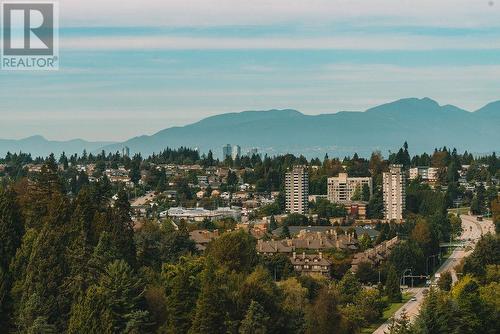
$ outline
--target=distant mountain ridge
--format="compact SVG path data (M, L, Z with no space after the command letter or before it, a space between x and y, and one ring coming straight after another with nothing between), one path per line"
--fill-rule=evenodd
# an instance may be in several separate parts
M8 152L14 153L15 152L20 152L31 153L33 157L44 156L48 156L51 152L58 155L64 152L68 155L76 153L81 154L85 148L86 152L91 152L108 145L113 144L113 142L107 142L103 141L99 142L90 142L80 139L76 139L65 141L53 141L45 139L43 136L37 135L18 140L0 139L0 156L4 156Z
M221 156L222 146L228 143L241 145L243 153L250 148L258 148L259 152L271 155L285 153L303 154L307 157L323 157L326 152L331 156L340 156L351 155L356 152L367 157L373 150L380 150L384 154L398 149L404 141L408 141L411 151L416 153L432 151L436 147L446 146L478 153L498 151L500 147L500 101L493 102L474 112L470 112L452 105L441 105L429 98L407 98L377 106L362 112L350 112L344 111L332 114L306 115L292 109L260 111L246 111L238 113L229 113L209 117L185 126L168 128L151 135L132 138L122 143L115 143L98 147L93 151L105 150L112 152L119 151L125 146L129 147L131 152L147 155L160 151L167 147L176 148L182 146L197 148L203 153L211 149L216 156ZM0 139L0 153L6 150Z

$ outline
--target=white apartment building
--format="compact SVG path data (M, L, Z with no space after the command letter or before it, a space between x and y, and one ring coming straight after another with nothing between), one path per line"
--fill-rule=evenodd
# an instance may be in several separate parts
M401 221L403 218L403 214L405 207L405 175L402 165L390 165L389 171L383 173L383 188L384 210L385 219L390 220L396 220Z
M308 209L308 196L309 178L308 171L305 167L301 166L296 166L286 173L285 178L285 186L286 208L287 213L296 213L303 214L307 213Z
M410 180L416 179L419 175L422 180L431 182L435 182L438 180L439 168L433 167L424 166L422 167L416 167L410 168L409 172L409 176Z
M339 173L338 177L332 177L328 178L327 185L327 198L330 202L335 203L346 203L350 202L357 189L361 191L365 183L370 188L370 197L372 193L372 177L349 177L347 173Z

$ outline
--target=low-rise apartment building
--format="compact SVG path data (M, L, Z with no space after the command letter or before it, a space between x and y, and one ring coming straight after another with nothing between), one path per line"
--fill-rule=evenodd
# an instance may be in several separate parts
M370 197L372 193L372 177L349 177L347 173L339 173L338 177L332 177L328 178L327 189L327 197L330 202L335 203L341 203L345 204L351 201L356 191L362 191L363 186L366 185L370 188Z
M410 168L409 173L409 179L412 180L416 179L418 177L425 181L431 182L435 182L438 180L439 174L439 168L434 167L422 166L418 166L420 167L416 167Z

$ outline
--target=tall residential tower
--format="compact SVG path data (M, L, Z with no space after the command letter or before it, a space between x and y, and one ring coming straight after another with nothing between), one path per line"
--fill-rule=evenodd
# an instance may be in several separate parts
M383 173L383 188L384 210L384 218L388 220L394 220L401 221L403 218L403 213L405 209L405 175L402 165L389 165L389 171Z
M300 166L295 166L289 171L285 174L286 210L287 212L292 213L306 214L308 211L308 196L309 180L308 171L306 167Z

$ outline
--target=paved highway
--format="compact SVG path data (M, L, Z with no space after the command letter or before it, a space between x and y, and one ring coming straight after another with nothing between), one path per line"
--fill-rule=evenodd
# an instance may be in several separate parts
M479 222L475 216L461 215L463 230L459 240L465 241L466 245L465 247L468 251L462 248L456 248L449 257L435 273L442 273L449 270L452 275L453 281L454 284L458 279L454 267L465 257L469 255L482 235L490 232L494 233L494 224L490 221L486 220ZM403 312L406 312L407 316L412 320L416 318L418 314L424 298L423 294L424 288L413 288L408 290L408 292L412 293L416 299L416 301L409 301L402 306L394 315L396 319L400 318ZM388 320L372 333L375 334L383 334L387 332L391 321Z

